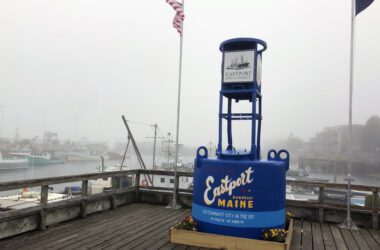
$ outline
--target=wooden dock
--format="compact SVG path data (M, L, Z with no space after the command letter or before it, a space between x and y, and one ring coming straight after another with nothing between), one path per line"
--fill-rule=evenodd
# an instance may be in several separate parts
M168 176L175 179L174 173L170 171L150 170L125 170L121 171L101 172L87 174L5 182L0 183L0 191L18 190L24 187L40 187L40 199L31 207L0 212L0 249L135 249L198 249L185 246L170 244L168 230L176 221L185 216L191 214L192 196L193 190L176 187L178 202L186 209L176 210L164 208L172 199L172 188L145 186L140 185L140 176L145 175ZM322 183L299 181L287 181L288 185L310 188L319 190L318 199L314 201L286 200L287 210L302 219L295 221L293 234L292 249L380 249L380 208L378 204L379 200L380 187L352 185L352 189L366 193L366 206L360 206L352 205L351 215L356 224L361 226L361 230L357 231L342 230L336 225L345 219L346 209L345 205L333 203L325 197L325 191L332 189L346 190L347 184ZM61 201L49 202L49 188L57 184L77 182L82 181L82 193ZM89 194L89 185L92 180L103 179L111 178L112 187L98 194ZM181 177L193 177L191 172L177 172L177 185ZM128 186L122 185L127 179Z
M148 204L135 203L121 207L117 209L91 215L84 219L73 220L54 226L49 227L44 231L35 231L0 241L0 249L119 249L129 249L133 248L148 249L172 248L169 243L169 228L178 220L191 213L189 209L172 210L163 206Z
M121 206L116 210L110 210L94 214L82 219L73 220L50 226L44 231L38 230L5 239L0 241L0 249L197 249L197 248L169 243L169 228L178 220L191 213L191 209L172 210L160 205L140 203L134 203L127 205ZM294 224L293 239L290 249L327 249L380 249L380 231L369 229L361 229L357 231L352 231L341 229L335 224L327 223L322 224L315 222L296 220Z

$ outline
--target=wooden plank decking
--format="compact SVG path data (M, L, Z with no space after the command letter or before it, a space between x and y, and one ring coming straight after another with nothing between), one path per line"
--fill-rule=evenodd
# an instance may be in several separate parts
M322 249L331 250L347 250L345 249L354 250L380 250L380 231L378 230L365 229L353 230L342 229L337 226L339 225L326 223L322 224L316 222L312 222L299 220L295 220L293 225L294 229L293 233L294 235L291 245L291 250L303 250L307 249L316 250Z
M173 210L157 205L137 203L120 207L116 210L113 210L92 215L84 219L79 219L59 224L55 226L51 226L45 231L36 231L19 235L0 241L0 249L197 249L197 248L180 245L169 244L168 230L178 219L190 214L190 209ZM335 224L322 224L306 221L296 220L294 224L294 236L291 249L315 249L380 249L380 231L362 229L359 231L351 231L339 229Z

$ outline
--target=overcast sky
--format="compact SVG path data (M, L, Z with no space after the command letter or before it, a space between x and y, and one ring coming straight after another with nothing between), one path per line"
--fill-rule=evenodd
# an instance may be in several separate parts
M4 136L14 137L18 119L21 137L41 136L44 129L58 132L60 139L87 137L91 140L115 141L124 139L126 135L120 116L124 113L129 120L158 124L163 132L175 132L178 70L179 36L171 24L175 11L163 0L130 1L125 0L0 0L0 103L4 111ZM233 37L256 37L268 42L268 49L263 56L263 141L284 137L291 133L306 140L325 127L348 123L348 92L350 29L350 0L320 0L316 1L286 0L186 0L185 7L182 101L181 110L180 141L187 145L195 146L207 144L210 140L216 143L218 118L218 92L220 88L220 72L221 54L218 49L221 42ZM376 1L357 17L356 50L356 60L353 123L364 123L370 115L380 115L380 1ZM236 126L235 141L237 147L248 143L247 126ZM137 140L141 141L150 130L147 126L133 125Z

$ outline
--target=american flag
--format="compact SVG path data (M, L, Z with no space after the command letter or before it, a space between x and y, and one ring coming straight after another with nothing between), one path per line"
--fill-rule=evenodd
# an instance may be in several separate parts
M185 17L183 8L181 3L178 2L174 0L166 0L167 3L171 5L176 12L175 16L173 20L173 26L182 36L182 22L183 22Z

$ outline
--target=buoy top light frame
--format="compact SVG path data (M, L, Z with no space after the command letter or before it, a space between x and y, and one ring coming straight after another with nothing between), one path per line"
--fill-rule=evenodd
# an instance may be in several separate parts
M242 100L247 100L252 101L250 93L255 89L259 94L261 90L262 60L262 54L267 48L266 42L262 40L254 38L233 38L225 41L221 43L219 48L223 55L222 64L222 69L221 90L225 91L224 96L229 98L233 98L237 101Z
M261 48L256 51L259 53L261 53L267 49L267 45L265 41L259 39L253 38L233 38L235 39L230 39L225 41L220 44L220 48L219 48L221 52L238 50L251 49L257 49L257 45L261 45Z

